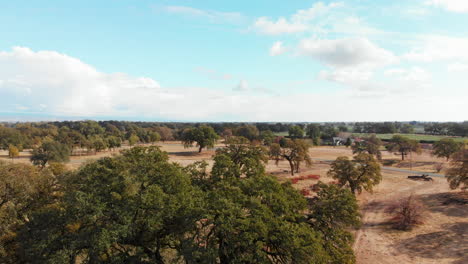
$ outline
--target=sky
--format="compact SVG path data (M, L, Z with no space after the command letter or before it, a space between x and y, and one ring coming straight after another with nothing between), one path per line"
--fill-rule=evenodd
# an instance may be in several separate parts
M96 119L100 120L183 121L205 122L214 121L309 122L344 121L460 121L468 119L468 0L339 0L335 1L275 0L224 1L214 0L83 0L79 1L39 0L0 0L0 121Z

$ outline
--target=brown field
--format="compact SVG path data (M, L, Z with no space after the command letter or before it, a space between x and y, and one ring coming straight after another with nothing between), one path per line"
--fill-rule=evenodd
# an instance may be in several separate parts
M468 205L451 202L451 197L465 195L466 200L468 195L449 190L447 182L444 178L435 178L433 182L412 181L407 179L408 173L383 170L383 182L376 187L373 194L365 193L358 196L363 218L363 226L355 232L356 238L354 247L358 263L367 264L383 263L388 264L418 263L457 264L468 263ZM426 208L424 224L408 232L398 231L392 229L389 223L389 216L385 213L385 209L389 203L401 198L409 196L411 193L422 201ZM339 156L352 156L351 151L344 147L318 147L310 149L310 154L315 160L312 168L304 168L299 175L318 174L325 183L333 180L326 176L329 165L328 160L333 160ZM427 149L420 155L413 154L406 162L399 162L400 157L391 153L383 152L383 158L388 164L393 163L392 167L427 172L434 172L434 163L443 163L448 168L448 163L443 159L439 159L431 156ZM201 160L211 161L214 150L205 150L200 154L196 153L196 148L184 149L180 142L157 143L164 150L168 152L172 161L185 165ZM271 161L267 165L267 171L276 176L279 180L283 181L291 178L287 162L281 162L277 165ZM115 155L119 151L98 153L92 156L73 156L68 164L70 168L75 169L88 160L93 160L106 156ZM299 189L306 188L318 180L303 180L294 185ZM21 152L20 157L13 162L29 162L29 152ZM4 150L0 155L0 159L9 160Z

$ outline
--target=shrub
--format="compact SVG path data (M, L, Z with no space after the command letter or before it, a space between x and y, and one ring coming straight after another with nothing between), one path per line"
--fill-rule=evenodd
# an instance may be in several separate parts
M419 225L423 223L423 217L424 209L422 203L415 199L411 194L409 197L401 199L388 207L386 211L392 216L391 222L393 222L394 228L402 230L411 230L415 226Z
M437 173L442 172L440 171L444 168L444 164L439 162L440 163L435 163L433 167L434 169Z

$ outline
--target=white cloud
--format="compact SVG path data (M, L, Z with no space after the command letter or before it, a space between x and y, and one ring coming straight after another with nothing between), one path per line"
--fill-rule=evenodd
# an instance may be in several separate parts
M447 60L463 60L468 61L468 38L464 38L452 37L436 35L427 35L418 37L416 47L402 57L409 60L416 61L429 62Z
M465 64L457 62L455 63L453 63L447 66L447 70L450 72L467 72L468 74L468 64Z
M316 2L311 8L307 9L298 10L288 18L286 17L281 17L276 20L265 16L258 18L251 27L251 28L260 33L270 35L289 34L306 32L316 34L326 35L332 33L336 33L357 36L365 36L381 34L386 34L383 31L370 26L361 18L349 12L349 9L345 9L345 4L341 2L331 3L327 5L322 2Z
M303 32L315 28L309 23L313 20L320 16L327 14L331 10L343 6L343 3L331 3L327 5L322 2L317 2L310 9L299 10L288 19L283 17L281 17L276 20L272 19L268 17L259 17L254 23L252 27L255 30L261 33L270 35L287 34Z
M468 13L468 1L464 0L430 0L426 2L429 5L445 8L448 11L459 13Z
M295 21L305 22L310 21L322 15L326 14L331 10L337 8L342 7L345 5L341 2L333 2L327 5L322 2L316 2L311 8L307 9L299 10L292 16L292 20Z
M426 71L423 69L419 67L412 67L408 69L398 68L390 69L384 72L385 77L386 76L393 77L401 81L407 81L424 82L429 80L430 78L430 74Z
M259 17L255 22L253 26L255 29L264 34L273 35L288 33L296 33L306 31L308 27L304 24L297 22L289 22L284 18L280 18L276 21L272 21L267 17Z
M249 85L247 81L243 80L241 80L238 85L234 88L233 87L233 91L248 91L249 89Z
M373 74L371 71L362 70L358 69L348 69L336 69L333 71L329 71L323 70L319 72L318 77L319 79L346 84L352 84L365 82L370 80Z
M241 13L235 12L224 12L209 10L204 10L186 6L165 6L165 10L170 13L185 15L201 17L207 18L212 22L217 23L224 22L231 23L235 23L233 24L244 22L245 18Z
M270 54L271 56L275 56L280 55L286 52L288 50L282 45L284 44L280 41L276 41L270 49Z
M391 52L379 47L365 38L349 38L347 39L335 39L331 40L313 39L305 39L300 42L298 50L301 55L309 56L329 66L340 68L353 67L358 67L370 69L397 62L397 58Z
M137 119L204 121L308 121L312 118L316 121L332 121L355 120L359 121L396 120L447 120L447 116L454 120L463 120L468 110L463 93L443 93L444 101L437 94L429 93L418 94L417 103L410 97L402 97L400 93L395 94L374 83L366 82L349 89L324 93L306 92L296 93L289 90L282 93L256 93L244 79L237 87L254 92L242 93L218 89L207 89L198 87L170 88L161 87L154 79L142 77L134 77L121 73L112 74L101 72L76 58L53 51L33 51L27 48L14 48L10 51L0 52L0 112L20 113L24 117L38 113L66 117L71 119L109 117L121 119ZM411 111L406 108L394 108L396 99L401 104L412 106ZM362 74L349 72L350 77ZM437 107L438 111L426 111ZM7 119L13 115L1 117Z

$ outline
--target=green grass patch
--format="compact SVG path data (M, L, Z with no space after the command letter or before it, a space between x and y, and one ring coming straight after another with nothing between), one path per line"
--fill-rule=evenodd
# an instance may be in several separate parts
M376 134L377 137L383 140L387 140L393 137L393 135L401 135L414 140L423 141L438 141L444 138L448 138L449 136L426 135L421 134ZM459 142L463 142L468 139L467 137L449 137ZM354 136L361 137L366 137L370 135L372 135L368 133L353 133Z

